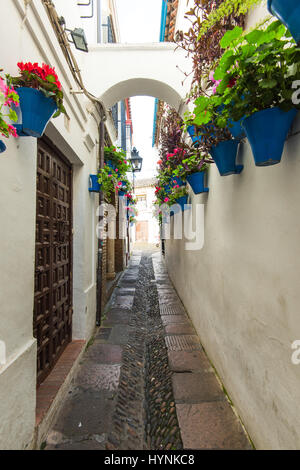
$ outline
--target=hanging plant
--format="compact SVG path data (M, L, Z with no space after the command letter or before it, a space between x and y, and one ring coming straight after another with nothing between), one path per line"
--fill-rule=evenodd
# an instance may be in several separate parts
M300 80L300 50L294 42L289 32L278 20L269 25L266 30L257 29L245 35L239 27L225 34L221 42L222 47L226 49L214 74L216 80L220 80L217 90L217 95L222 96L223 106L220 112L220 121L226 122L230 119L234 121L242 120L242 124L251 145L256 165L263 166L275 164L280 162L285 140L300 105L293 103L294 83ZM235 85L228 89L228 83L233 80Z
M17 92L20 98L20 105L22 113L22 124L16 124L17 131L20 136L26 136L41 137L51 117L57 118L62 113L66 113L63 103L63 94L61 84L58 79L55 69L46 64L41 67L36 63L28 63L18 62L18 66L21 74L17 77L6 75L7 82L9 86L13 85L17 88Z
M8 138L11 136L13 137L17 137L16 130L14 126L7 122L7 119L14 122L17 122L18 118L16 113L12 106L19 107L19 97L14 89L6 85L4 80L0 76L0 132L3 137ZM6 150L6 146L4 142L0 139L0 154Z

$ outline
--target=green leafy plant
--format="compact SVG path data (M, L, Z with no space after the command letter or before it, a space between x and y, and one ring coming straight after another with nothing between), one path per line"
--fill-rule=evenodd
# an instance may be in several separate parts
M300 105L293 104L292 97L294 92L293 83L300 79L300 48L296 45L287 29L278 20L268 26L266 30L256 29L245 35L239 27L225 34L221 42L221 46L226 49L214 74L215 79L220 81L217 91L217 97L221 97L224 106L220 113L222 118L225 123L230 119L237 121L254 113L261 110L278 106L286 112L296 106L300 110ZM235 84L231 87L227 87L230 82Z
M24 87L34 88L40 91L48 98L52 98L55 102L58 109L53 118L57 117L62 113L66 113L63 103L63 96L62 87L54 68L52 68L46 64L42 64L42 68L36 63L27 63L19 62L18 65L20 72L20 76L14 77L6 74L6 78L9 86Z
M105 165L103 169L101 169L98 175L98 181L100 185L101 183L101 189L104 193L107 201L111 201L112 196L115 192L117 187L118 182L118 178L114 172L114 170L107 165Z

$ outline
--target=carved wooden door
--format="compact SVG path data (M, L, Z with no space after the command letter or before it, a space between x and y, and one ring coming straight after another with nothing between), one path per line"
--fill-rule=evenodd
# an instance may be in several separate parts
M41 138L38 142L37 183L36 247L35 273L34 319L33 324L34 335L37 339L37 381L39 385L50 372L63 351L72 338L72 168L52 145Z

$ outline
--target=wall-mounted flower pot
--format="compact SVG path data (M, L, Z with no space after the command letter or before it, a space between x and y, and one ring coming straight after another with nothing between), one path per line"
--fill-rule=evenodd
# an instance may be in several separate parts
M195 147L197 147L202 138L201 136L196 135L196 130L195 126L188 126L188 128L187 129L190 136Z
M115 170L116 169L116 165L110 160L108 160L104 162L110 167L110 168Z
M164 188L165 191L168 195L171 191L171 186L169 185L165 185Z
M201 171L187 176L187 180L195 194L205 193L209 192L209 188L205 187L205 171Z
M177 199L176 200L176 205L177 203L180 207L180 209L177 209L170 211L170 216L172 216L176 214L181 210L182 212L186 210L188 210L191 208L187 205L188 203L188 196L186 195L187 196L183 196Z
M169 185L170 183L171 188L177 185L180 186L186 186L186 182L185 182L179 177L171 177Z
M118 194L120 198L121 197L124 197L126 193L125 191L119 190Z
M240 174L245 166L241 165L236 164L237 151L238 153L239 140L229 140L227 141L221 142L216 146L211 148L210 152L215 162L221 176L225 176L235 174Z
M299 0L268 0L268 11L275 16L288 28L296 42L298 45L300 42L300 5Z
M194 126L188 126L187 130L193 142L194 146L195 147L197 148L202 140L203 138L201 134L200 136L196 134L196 127ZM213 130L214 128L212 124L211 127L211 134L213 137L214 133ZM209 124L208 125L209 127Z
M235 121L229 120L229 128L230 132L234 138L240 140L246 137L245 131L243 127L242 128L242 123L244 119L245 118L243 118L238 121Z
M243 123L244 118L242 118L238 121L234 121L230 119L228 120L228 124L229 130L233 137L240 140L244 138L245 138L245 131L242 126L242 121ZM225 105L224 104L218 107L219 114L224 109Z
M2 153L6 150L6 146L4 142L1 140L0 141L0 153Z
M101 189L101 184L99 184L99 176L97 175L90 175L89 180L90 181L89 192L95 192L99 193Z
M284 112L278 107L274 107L257 112L247 118L243 122L243 126L246 132L247 137L251 146L256 166L268 166L278 164L281 160L282 155L285 142L292 124L299 110L293 109L288 112Z
M17 89L17 92L20 98L20 107L22 114L22 124L15 125L19 136L29 136L39 138L42 136L49 121L54 113L56 112L57 108L55 101L51 98L47 98L41 91L32 88L22 87Z

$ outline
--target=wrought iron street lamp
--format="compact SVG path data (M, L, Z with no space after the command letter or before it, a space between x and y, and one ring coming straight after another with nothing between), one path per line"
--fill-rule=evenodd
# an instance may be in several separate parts
M144 158L140 157L139 153L135 147L134 147L131 153L131 158L130 160L132 168L133 176L133 194L135 190L135 174L136 172L140 172L142 168L143 159Z
M140 172L142 168L143 159L144 158L140 157L139 153L135 147L134 147L131 153L131 157L130 161L132 166L132 169L133 173L138 172Z

